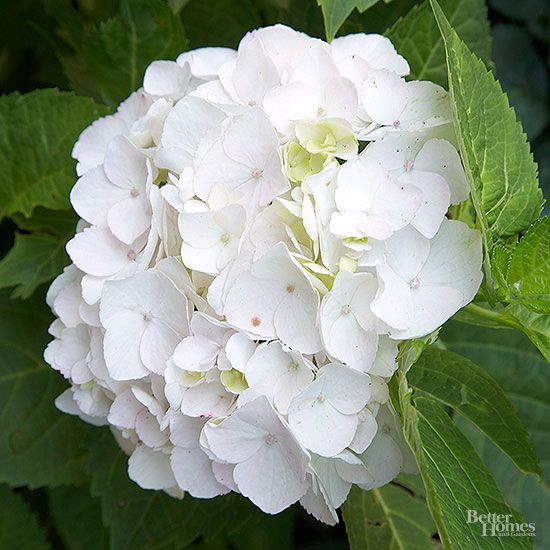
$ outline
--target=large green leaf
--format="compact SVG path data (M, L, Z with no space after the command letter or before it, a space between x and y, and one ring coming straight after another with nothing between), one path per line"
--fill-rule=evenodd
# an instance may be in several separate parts
M190 0L181 11L181 17L190 42L189 47L193 48L209 46L222 46L236 48L242 37L249 31L262 25L262 20L254 3L250 0L212 0L208 2L201 0Z
M46 550L52 547L47 541L44 531L39 525L38 518L32 511L21 495L14 492L4 485L0 485L0 548L7 550Z
M487 304L469 304L452 318L456 320L475 325L493 328L514 328L524 332L540 351L547 360L550 361L550 314L538 313L519 303L514 303L506 306L498 305L495 309L491 309Z
M411 393L402 377L401 384L401 403L405 434L414 453L426 488L428 504L438 528L439 535L444 547L448 549L479 548L502 548L504 545L499 537L482 537L482 526L478 523L467 523L467 510L475 510L480 514L494 513L501 514L511 514L517 522L518 517L505 502L494 480L469 442L456 426L444 410L433 400L423 397L411 398ZM510 538L506 547L515 548L528 548L530 543L526 539Z
M366 492L354 486L342 510L351 550L381 550L398 548L405 550L429 550L433 547L431 539L436 531L435 525L423 498L416 497L402 487L393 484Z
M476 211L478 223L483 232L486 251L490 251L493 243L497 238L516 234L538 218L543 204L542 194L537 181L537 169L524 133L507 98L489 70L469 49L452 28L436 0L430 0L444 40L447 58L448 73L454 120L463 160L470 183L472 200Z
M0 288L15 287L11 297L28 298L39 285L49 281L59 274L64 266L70 262L65 250L65 242L74 234L77 218L73 211L65 211L49 210L39 206L34 211L31 219L19 214L11 216L20 229L32 233L16 234L14 246L0 262Z
M49 509L57 531L62 539L67 549L74 550L108 550L108 530L103 527L101 516L101 508L99 499L90 496L90 489L88 485L76 486L64 486L49 490Z
M51 210L41 207L37 207L30 218L26 217L21 214L15 214L10 216L20 230L33 233L43 233L63 238L74 234L78 217L73 210Z
M42 284L49 281L61 272L62 268L70 262L65 250L65 239L45 234L17 234L14 246L0 262L0 288L15 287L11 298L20 297L26 299Z
M429 4L427 0L424 3L414 6L408 14L396 22L386 33L398 50L409 62L411 69L411 78L415 79L432 81L446 88L448 83L445 48L442 37ZM486 63L490 63L491 55L491 38L486 5L483 0L442 0L441 7L453 28L469 47L475 53Z
M259 5L259 12L264 26L280 23L286 24L296 30L307 33L311 36L323 39L326 37L325 33L323 15L316 2L312 0L260 0Z
M501 386L516 408L519 416L529 432L540 460L546 480L550 480L550 370L545 360L521 333L512 330L480 328L456 322L449 322L442 330L441 337L447 347L468 357L484 368ZM462 427L478 449L510 504L522 512L526 521L536 523L538 536L534 540L535 546L542 549L550 548L550 526L547 520L550 513L550 488L547 482L540 482L532 475L525 475L493 444L481 433L472 426L466 426L462 423Z
M509 288L509 301L520 302L541 313L550 313L550 215L533 224L512 253L506 276Z
M493 55L495 63L496 75L503 88L507 93L528 136L531 141L541 134L550 120L550 76L544 52L539 52L536 44L527 29L510 24L499 23L492 28L493 38ZM533 0L527 4L533 4Z
M516 414L514 408L499 385L477 365L468 359L451 351L432 348L425 350L408 373L409 384L452 408L471 421L500 447L523 471L542 475L539 464L526 431Z
M84 478L85 452L83 448L83 439L88 427L78 419L61 413L55 408L54 399L66 388L62 378L43 363L42 354L48 340L47 328L52 318L44 303L43 295L37 293L28 301L10 300L8 292L0 290L0 426L0 482L6 482L13 486L27 485L33 487L48 485L52 486L81 482Z
M173 59L185 49L186 42L181 21L163 0L122 0L119 15L110 19L82 37L82 42L77 51L76 63L65 66L72 80L77 86L82 70L92 79L97 90L97 96L108 105L115 106L132 92L141 86L145 69L150 62L160 59Z
M76 96L71 93L50 89L36 91L23 95L17 93L0 97L0 198L0 217L20 212L29 217L34 208L39 205L54 209L69 209L68 193L75 181L74 162L71 156L71 149L81 131L92 121L107 113L107 109L94 103L91 99Z
M524 332L540 351L549 363L550 361L550 314L544 314L533 311L522 304L511 304L505 308L501 314L504 321Z
M380 0L316 0L322 10L325 26L326 37L329 42L335 37L339 29L355 8L360 12L364 11L375 4Z
M127 469L128 458L118 447L108 429L97 429L90 441L90 455L89 470L92 477L91 491L93 495L101 498L103 523L110 527L110 549L115 550L149 550L154 543L154 548L184 548L200 536L211 538L219 534L238 530L249 519L260 514L250 503L237 495L229 495L208 500L197 500L187 495L181 500L173 498L160 491L144 491L128 478Z

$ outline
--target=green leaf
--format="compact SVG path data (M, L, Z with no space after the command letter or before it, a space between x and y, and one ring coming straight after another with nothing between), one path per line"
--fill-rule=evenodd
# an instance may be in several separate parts
M494 39L493 52L496 70L496 75L507 94L531 141L538 137L550 120L550 76L543 52L539 53L534 41L527 31L515 25L499 23L493 27L492 31Z
M67 549L74 550L108 550L108 531L103 526L101 516L101 508L99 499L91 497L88 484L76 487L66 486L48 490L49 509L57 530Z
M332 41L339 29L355 8L357 8L359 12L363 12L375 4L380 0L317 0L318 5L321 6L325 25L325 29L327 41Z
M15 214L10 217L17 225L22 230L33 233L43 233L64 238L74 234L78 218L73 210L51 210L41 207L36 207L31 218L27 218L21 214Z
M511 304L505 307L501 306L494 310L478 304L469 304L455 315L452 319L475 325L496 328L510 327L521 331L527 335L548 361L550 361L550 314L541 314L531 310L522 304Z
M43 301L43 295L37 293L28 301L10 300L7 291L0 291L0 403L0 482L6 482L13 486L27 485L32 488L47 485L52 486L82 482L85 477L84 469L85 453L82 446L84 435L89 428L82 421L61 413L55 408L54 400L66 387L62 377L43 363L42 354L49 339L47 330L52 318Z
M356 9L345 22L341 28L341 35L360 32L384 34L400 17L404 17L420 0L400 0L386 3L386 1L377 3L364 13L359 13Z
M540 351L547 360L550 361L550 314L541 314L533 311L521 304L512 304L505 308L501 315L504 319L509 321L510 325L514 326L525 333Z
M519 517L506 504L494 480L469 442L455 425L452 420L437 403L424 397L417 397L413 401L402 377L401 403L403 412L404 428L407 439L415 454L420 472L424 482L429 507L437 525L440 538L444 547L448 549L478 548L503 548L503 543L499 537L481 537L482 533L480 523L467 523L467 510L475 510L479 513L511 514L519 522ZM512 537L507 542L507 548L529 548L528 540Z
M510 296L507 298L511 301L520 302L541 313L550 313L550 215L532 225L513 252L509 263L506 277L508 281Z
M470 358L478 364L499 383L516 408L519 417L529 433L541 462L546 480L550 480L550 370L547 363L523 334L517 331L502 329L483 329L451 321L442 328L441 337L447 347ZM462 422L461 426L479 451L510 504L522 512L527 522L536 522L537 534L534 546L541 549L550 548L550 526L547 520L550 513L550 488L547 482L540 482L533 476L524 474L493 444L476 429Z
M6 485L0 485L0 548L8 550L48 550L50 546L46 539L44 531L40 526L37 518L21 495L11 490Z
M149 550L153 541L156 548L184 548L200 536L210 539L221 533L227 534L238 529L252 517L261 515L253 506L239 495L228 495L214 499L204 500L194 499L187 494L181 501L160 491L146 491L140 488L128 478L127 469L128 458L119 448L109 430L105 429L97 430L90 442L90 454L89 471L92 478L91 489L92 495L100 497L101 501L103 522L110 528L110 548L114 550Z
M408 374L409 384L452 408L467 418L489 437L509 456L521 470L543 476L527 432L521 423L512 405L499 385L477 365L468 359L451 351L432 348L427 348Z
M61 239L55 236L44 234L16 234L14 246L0 262L0 288L15 287L12 293L11 298L27 298L42 284L51 280L60 273L63 267L69 263L69 259L65 251L65 245L66 239Z
M178 14L181 10L189 1L190 0L167 0L167 2L173 12L173 13Z
M81 46L77 51L76 65L74 69L79 72L70 75L73 82L78 79L82 69L94 80L98 97L108 105L116 106L132 92L141 86L145 69L152 61L162 59L173 59L185 49L186 41L181 21L163 0L122 0L119 15L103 23L83 37Z
M297 505L295 505L273 516L264 514L256 513L252 519L246 522L242 528L236 531L231 531L226 534L223 532L218 535L218 539L226 540L225 546L228 550L232 548L246 550L250 549L267 550L294 550L296 547L294 543L294 530L297 519L301 519L305 516L305 512ZM299 513L302 517L297 518Z
M249 0L212 0L208 2L201 0L190 0L182 10L181 17L190 41L189 47L193 48L209 46L222 46L236 48L242 37L249 31L262 25L262 20L254 3Z
M434 343L438 337L439 329L423 337L399 342L399 351L396 359L400 368L406 373L418 359L426 348Z
M411 69L411 79L430 80L446 88L448 83L445 48L442 37L428 2L428 1L413 7L407 15L396 22L386 33L397 49L409 62ZM443 11L454 29L474 53L487 63L491 61L491 38L486 3L482 0L443 0L440 4Z
M429 550L433 548L432 537L436 531L435 525L430 515L424 499L416 497L403 488L396 485L391 484L384 487L368 491L364 491L355 485L342 509L351 550L380 550L397 548L405 550Z
M467 47L450 25L436 0L430 0L445 44L454 121L463 160L470 184L472 200L476 211L477 221L484 234L485 251L489 253L495 240L499 238L517 234L538 218L543 204L542 194L537 181L537 170L525 135L505 95L491 73L485 66ZM490 272L486 261L486 274Z
M75 163L71 157L71 150L80 132L93 120L108 113L106 108L95 104L91 99L76 96L71 93L51 89L36 91L23 95L17 93L0 97L0 147L2 151L0 158L0 217L20 212L29 217L34 208L39 205L54 209L66 209L70 207L68 195L75 179Z

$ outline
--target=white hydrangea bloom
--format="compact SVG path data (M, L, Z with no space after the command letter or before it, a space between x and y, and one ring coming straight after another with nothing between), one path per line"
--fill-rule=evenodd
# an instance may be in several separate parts
M183 53L175 60L156 60L146 69L143 86L120 105L116 113L95 122L82 133L73 150L78 175L70 200L81 221L67 248L72 263L51 285L46 299L56 317L44 358L71 383L55 402L59 409L94 425L108 425L128 457L128 476L144 488L205 499L238 491L267 513L276 513L297 502L321 522L337 523L337 512L354 484L364 489L380 487L411 467L411 456L390 403L387 383L395 372L399 342L429 334L474 297L482 280L480 233L446 217L449 207L468 199L468 185L455 145L448 94L433 83L404 80L410 67L385 36L357 34L338 38L329 44L280 25L248 32L237 49L205 48Z

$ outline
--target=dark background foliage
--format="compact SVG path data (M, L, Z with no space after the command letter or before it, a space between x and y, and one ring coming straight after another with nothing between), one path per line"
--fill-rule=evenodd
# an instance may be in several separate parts
M94 57L101 49L101 38L94 35L99 24L106 21L119 11L118 1L112 0L0 0L0 94L29 92L37 88L55 87L90 96L113 107L137 84L129 82L129 90L99 88L94 77ZM541 184L547 196L550 189L550 2L546 0L489 0L489 14L492 26L494 70L524 126L539 166ZM282 22L322 38L324 34L321 11L314 0L167 0L171 10L179 11L189 48L219 45L235 47L244 33L252 28ZM89 484L48 489L18 489L8 498L1 500L6 487L0 484L0 499L4 504L10 502L10 513L0 518L0 530L12 529L13 541L20 540L16 524L30 508L37 514L38 522L28 524L25 529L41 530L44 539L52 548L107 548L109 532L102 525L100 498L90 496ZM348 547L343 527L328 528L314 521L297 506L274 519L257 514L241 528L225 524L211 527L212 536L208 542L193 539L192 530L185 541L169 537L162 548L179 547L191 542L196 549L252 548L281 550L287 548L336 549ZM108 433L105 438L94 442L91 460L97 460L92 487L101 481L101 471L111 471L107 480L117 495L118 484L123 484L126 497L102 504L119 509L140 511L149 504L126 482L123 465L108 462L114 445ZM415 0L393 0L390 4L380 3L363 14L353 13L339 32L383 32L415 4ZM229 501L225 504L204 508L197 515L211 510L204 521L217 524L222 515L231 517L229 510L245 506L242 501ZM0 224L0 259L12 247L17 226L6 218ZM132 532L114 534L122 539L133 536L145 537L154 532L155 519L138 513L137 517L153 526ZM97 46L92 50L85 50L80 40L82 36L92 37L86 43ZM167 55L180 46L177 42L166 44ZM81 437L86 438L94 430L83 427ZM37 306L43 298L43 288L36 293ZM172 513L168 504L162 513Z

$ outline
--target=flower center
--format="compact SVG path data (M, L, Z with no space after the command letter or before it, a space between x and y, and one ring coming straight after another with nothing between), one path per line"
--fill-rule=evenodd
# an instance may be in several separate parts
M269 433L265 438L265 440L266 444L270 446L275 444L278 442L277 437L273 434Z
M258 178L262 177L263 171L257 168L253 170L251 174L253 178L260 179Z
M418 278L418 277L414 276L409 282L409 285L411 289L416 289L420 286L420 282Z
M151 321L153 319L153 315L151 311L150 311L143 313L143 319L146 321Z
M351 311L351 309L349 305L342 305L341 309L341 313L344 315L348 315Z
M136 253L135 251L131 249L131 250L128 251L127 256L130 260L134 260L135 259L137 254Z
M220 236L220 240L225 246L229 242L231 237L230 236L228 233L225 233Z
M131 197L135 198L139 196L140 194L139 190L137 188L133 187L130 192Z
M317 401L320 403L324 403L326 399L326 397L324 393L320 393L317 398Z

